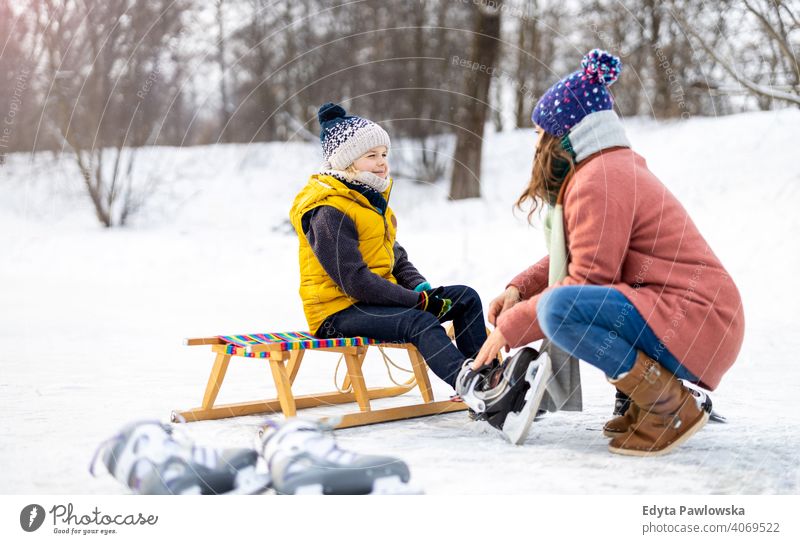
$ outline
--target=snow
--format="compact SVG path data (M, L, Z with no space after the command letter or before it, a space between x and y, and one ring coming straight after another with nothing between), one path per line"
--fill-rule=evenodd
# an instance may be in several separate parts
M158 190L132 227L100 229L69 157L12 155L0 172L0 345L0 467L0 490L4 493L121 493L125 490L110 477L91 478L86 468L97 445L129 420L157 418L167 422L171 409L198 407L213 358L207 348L181 346L185 337L305 328L297 287L296 239L285 218L293 196L319 162L318 149L302 142L142 150L137 169L140 180L158 180ZM336 431L341 446L361 452L398 455L410 465L413 481L428 493L724 493L800 493L800 428L795 419L800 403L800 368L791 355L800 351L794 312L800 307L794 283L798 262L800 168L791 149L800 121L797 109L667 123L626 119L631 141L653 170L682 201L742 291L748 328L741 356L711 398L729 424L710 424L676 452L662 458L629 458L608 454L601 428L613 405L613 390L595 368L583 366L584 412L552 414L535 423L524 446L511 446L484 423L471 422L461 413ZM485 149L483 199L446 204L447 184L425 185L398 179L391 200L399 218L399 238L420 270L434 284L467 283L479 291L487 305L511 276L545 254L540 226L527 226L524 213L511 210L529 175L534 137L530 130L491 134ZM260 361L234 359L217 402L239 402L274 396L270 373ZM262 415L180 425L189 439L222 447L251 446ZM297 394L332 390L336 356L310 352L298 376ZM364 368L369 385L388 383L381 359L373 352ZM437 398L447 398L450 388L433 378ZM402 397L374 403L379 407L409 400ZM336 413L337 407L306 412L311 415Z

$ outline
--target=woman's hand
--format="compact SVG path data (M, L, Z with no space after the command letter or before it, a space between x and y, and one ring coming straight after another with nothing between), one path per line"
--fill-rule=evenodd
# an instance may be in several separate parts
M513 286L509 286L503 293L491 301L488 311L488 322L495 327L497 318L504 312L512 307L521 300L521 297L518 289Z
M505 338L500 329L496 328L489 336L484 343L475 359L471 365L472 370L477 370L492 360L504 346L507 352L510 349Z

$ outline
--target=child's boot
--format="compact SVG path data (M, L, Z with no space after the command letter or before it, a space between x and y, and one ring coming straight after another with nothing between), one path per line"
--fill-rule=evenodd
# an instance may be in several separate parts
M684 442L708 422L711 407L709 403L699 401L675 376L640 350L631 370L616 379L608 379L618 389L629 396L638 409L638 416L627 432L612 439L608 447L611 452L625 455L648 456L665 454Z

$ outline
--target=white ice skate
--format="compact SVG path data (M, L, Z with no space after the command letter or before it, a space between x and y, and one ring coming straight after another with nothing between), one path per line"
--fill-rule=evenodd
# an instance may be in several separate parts
M362 455L339 448L329 427L316 421L294 418L284 421L268 420L261 432L262 454L268 465L273 482L273 488L280 494L418 494L418 490L408 484L410 474L407 465L401 460L389 456Z
M143 421L126 425L114 436L102 443L98 448L90 466L90 471L93 475L97 457L102 453L103 464L112 476L138 494L158 495L171 494L254 494L264 492L271 482L268 475L257 472L258 452L252 449L217 450L213 448L197 446L180 436L176 436L171 426L155 421Z

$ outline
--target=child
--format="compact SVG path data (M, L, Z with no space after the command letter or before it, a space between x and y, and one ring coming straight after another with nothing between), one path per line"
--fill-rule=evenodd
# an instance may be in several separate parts
M632 400L625 414L608 422L603 429L612 439L608 449L617 454L646 456L669 452L698 430L707 422L711 402L701 394L697 402L681 379L714 389L738 356L744 333L744 319L740 296L736 286L683 207L647 168L644 158L632 151L607 88L620 75L620 60L603 51L593 50L583 58L582 69L553 85L538 102L532 114L539 135L531 182L517 204L530 200L548 204L549 213L563 211L563 221L551 214L545 222L551 229L549 255L515 277L504 292L490 304L489 321L498 324L472 365L479 369L501 345L519 346L547 337L557 346L603 371L613 385Z
M322 128L320 136L325 160L324 171L313 175L295 199L290 212L291 221L298 235L301 280L300 293L310 331L320 338L364 336L387 342L408 342L414 344L435 374L452 386L466 358L475 356L486 338L481 300L474 290L465 286L432 287L410 262L404 248L395 241L397 220L388 203L392 187L387 158L390 146L389 136L380 126L366 119L346 114L344 108L328 102L319 109L318 118ZM453 345L440 323L453 320L457 347Z

